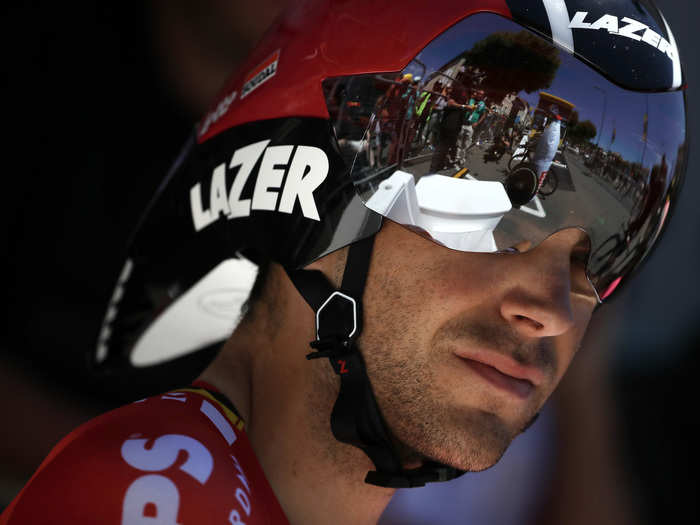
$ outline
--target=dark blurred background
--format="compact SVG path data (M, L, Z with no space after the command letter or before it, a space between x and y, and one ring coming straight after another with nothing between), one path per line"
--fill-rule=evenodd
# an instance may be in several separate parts
M10 138L4 153L6 172L2 187L2 241L8 265L0 361L0 388L3 422L0 432L0 507L7 505L56 442L76 426L99 413L129 401L189 382L212 356L197 355L130 377L95 375L86 363L124 257L126 240L175 155L227 77L284 6L286 0L259 0L255 3L218 0L153 0L91 3L26 2L20 7L3 7L2 47L5 127ZM700 214L695 198L700 192L697 137L700 63L696 25L699 4L677 0L656 0L674 32L684 62L688 85L690 148L688 176L676 212L658 250L630 286L600 310L581 357L553 403L546 453L550 475L538 480L537 508L519 523L667 523L678 520L700 522L697 474L699 470L697 403L700 288L699 262ZM400 511L408 506L397 499L391 523L424 523L415 511L413 521ZM458 516L444 523L487 523ZM445 489L443 497L455 498L454 489ZM523 443L523 455L533 454Z

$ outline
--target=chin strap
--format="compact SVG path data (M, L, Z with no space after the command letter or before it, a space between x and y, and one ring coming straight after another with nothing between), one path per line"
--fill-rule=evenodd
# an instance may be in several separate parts
M319 270L287 270L289 277L316 314L316 339L309 344L315 351L308 354L306 359L328 358L335 373L341 377L340 391L331 415L331 429L336 439L362 449L375 465L376 470L368 472L364 482L384 487L401 488L424 486L427 482L446 481L459 476L465 472L436 462L427 462L420 468L409 470L403 469L374 396L362 356L355 343L362 329L362 299L370 262L374 237L372 236L355 243L350 246L341 288L337 291Z

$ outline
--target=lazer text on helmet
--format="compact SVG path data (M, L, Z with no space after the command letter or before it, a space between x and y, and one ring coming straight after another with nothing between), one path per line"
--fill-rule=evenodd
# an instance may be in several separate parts
M270 140L263 140L235 150L227 167L226 163L222 163L215 167L211 176L208 206L202 199L201 183L195 184L190 191L190 203L195 231L199 231L218 220L222 215L229 219L249 216L252 210L276 211L291 214L298 200L303 216L320 222L320 219L313 193L325 179L328 173L329 165L328 159L324 151L316 147L287 145L268 146ZM243 198L242 194L248 180L262 156L251 198ZM227 183L227 173L238 169L229 187Z
M623 36L636 41L642 41L650 45L666 55L673 60L677 58L677 51L676 47L662 36L644 24L628 17L624 17L620 20L614 15L606 14L602 16L594 22L586 22L587 12L578 11L570 21L569 28L574 29L587 29L596 30L605 29L611 34Z

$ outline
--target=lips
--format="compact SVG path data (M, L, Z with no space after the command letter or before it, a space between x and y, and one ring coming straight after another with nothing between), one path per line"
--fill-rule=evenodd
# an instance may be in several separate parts
M475 372L498 389L506 391L521 399L527 398L535 388L533 384L527 380L519 379L509 376L488 365L468 359L463 361Z
M508 356L491 352L456 353L469 368L495 387L508 392L521 399L528 397L538 385L544 382L544 373L539 369L532 366L520 364Z

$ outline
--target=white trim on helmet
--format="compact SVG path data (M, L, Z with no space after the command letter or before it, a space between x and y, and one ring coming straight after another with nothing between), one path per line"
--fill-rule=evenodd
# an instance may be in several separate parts
M551 28L553 41L570 53L574 54L574 45L572 29L569 26L570 20L565 0L542 0L546 10Z
M671 58L673 65L673 73L672 88L676 89L680 87L682 82L682 73L679 53L674 36L663 14L659 13L664 23L665 28L668 35L668 41L673 51Z

